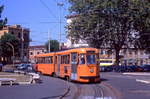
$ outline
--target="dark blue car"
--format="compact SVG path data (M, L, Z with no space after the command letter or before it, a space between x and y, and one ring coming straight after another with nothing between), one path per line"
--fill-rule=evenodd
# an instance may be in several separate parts
M141 68L142 68L144 72L150 72L150 65L142 65Z
M113 66L113 70L116 72L126 72L127 68L127 66Z
M136 65L131 65L133 66L127 66L127 72L139 72L143 71L143 67L142 69L141 67Z
M0 73L2 70L3 64L1 62L0 65Z

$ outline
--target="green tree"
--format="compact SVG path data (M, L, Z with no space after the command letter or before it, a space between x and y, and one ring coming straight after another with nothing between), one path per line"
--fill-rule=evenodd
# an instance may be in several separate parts
M105 48L114 49L116 54L116 63L118 66L119 62L119 54L121 49L124 48L128 48L136 44L142 45L141 44L138 39L142 39L140 35L143 35L145 30L149 28L150 22L150 2L147 0L68 0L71 5L69 9L71 13L79 15L72 22L69 34L67 35L70 36L75 40L78 41L79 39L83 39L87 41L90 45L90 46L100 48Z
M0 29L1 31L3 27L7 22L7 18L3 19L1 19L1 15L4 8L3 4L1 7L0 5ZM0 56L3 56L2 55L2 46L0 46ZM0 58L1 58L2 57L0 57ZM0 59L0 61L1 61L1 60Z
M135 5L134 10L135 8L134 13L140 14L136 16L134 21L134 25L135 29L139 32L139 36L136 43L139 47L139 48L144 49L148 52L150 53L150 1L146 0L143 2L143 0L141 2L137 0L136 1L136 7Z
M48 53L49 46L48 48L50 42L50 51L52 52L60 50L59 49L59 42L56 40L49 40L51 41L47 41L45 45Z
M7 18L3 19L0 19L0 26L0 30L2 30L3 26L6 25L7 22ZM2 11L4 10L4 6L2 6L4 5L0 6L0 18L1 18Z
M16 56L20 55L19 54L19 46L20 44L18 39L13 35L9 33L5 33L2 37L1 35L0 41L0 45L1 55L3 57L11 58L12 55L13 57L13 51L12 47L8 44L9 42L12 46L13 44L15 57Z

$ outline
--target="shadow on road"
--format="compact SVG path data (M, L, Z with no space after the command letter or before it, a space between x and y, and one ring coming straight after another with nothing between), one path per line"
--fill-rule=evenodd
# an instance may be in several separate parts
M108 79L102 78L101 79L100 78L101 82L106 81L108 81Z

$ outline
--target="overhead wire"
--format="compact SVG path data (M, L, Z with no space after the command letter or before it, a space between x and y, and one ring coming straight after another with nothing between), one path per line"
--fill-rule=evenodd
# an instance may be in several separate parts
M39 0L44 7L47 8L48 12L55 18L58 19L52 12L50 8L47 6L43 0Z

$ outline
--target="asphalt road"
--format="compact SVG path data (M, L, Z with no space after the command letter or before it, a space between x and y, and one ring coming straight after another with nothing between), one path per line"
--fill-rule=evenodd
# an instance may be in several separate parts
M4 86L0 86L0 99L150 99L150 84L145 82L139 81L141 80L145 80L143 81L150 79L150 76L148 75L144 75L138 76L140 75L134 75L118 73L101 73L101 78L102 82L100 83L84 84L72 82L68 82L61 79L49 77L50 76L41 76L42 82L37 84L25 85Z
M65 81L58 79L46 76L42 76L42 83L37 84L25 85L21 85L5 86L0 86L0 99L59 99L59 97L61 97L65 92L67 88L66 83Z
M102 82L103 83L84 84L72 82L68 82L64 80L57 78L55 78L47 76L41 76L41 78L42 82L37 84L25 85L4 86L0 86L0 99L117 99L115 93L116 91L112 89L114 88L109 88L109 86Z
M146 73L149 74L147 75L144 73L140 73L140 74L144 74L143 75L138 75L139 73L136 73L134 75L130 74L114 73L101 73L101 77L104 81L102 82L108 83L114 88L118 91L121 97L121 99L150 99L150 82L149 83L145 81L150 81L150 77L150 73Z

